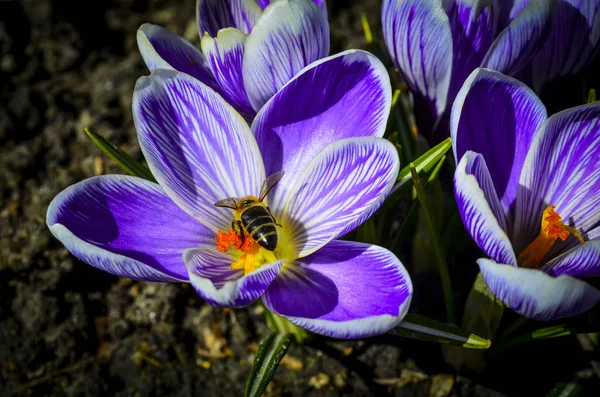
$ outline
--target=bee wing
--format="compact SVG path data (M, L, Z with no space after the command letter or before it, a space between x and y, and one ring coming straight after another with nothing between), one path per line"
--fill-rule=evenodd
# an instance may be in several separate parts
M280 181L284 174L284 171L280 171L271 175L264 180L259 197L259 202L262 202L263 200L274 186Z
M225 207L233 209L236 209L237 207L237 203L235 198L234 197L230 197L219 201L213 204L217 207Z

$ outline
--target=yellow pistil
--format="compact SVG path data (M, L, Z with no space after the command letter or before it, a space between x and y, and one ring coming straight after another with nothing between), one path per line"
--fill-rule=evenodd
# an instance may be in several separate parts
M532 243L524 250L519 254L518 259L519 266L527 268L538 268L545 256L559 238L563 241L567 239L569 235L573 235L578 239L580 243L584 242L583 235L576 229L564 224L559 214L555 212L555 206L550 205L543 211L540 233Z
M217 250L221 252L230 252L233 257L237 258L231 265L231 270L244 270L244 274L246 275L263 265L277 260L275 253L260 246L249 234L245 234L243 245L239 234L230 229L226 232L219 230L215 239L217 246Z

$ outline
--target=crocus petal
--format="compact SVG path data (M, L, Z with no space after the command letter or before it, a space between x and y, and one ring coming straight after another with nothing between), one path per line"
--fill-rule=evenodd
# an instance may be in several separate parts
M277 276L284 262L280 261L264 265L247 275L243 275L243 271L231 269L232 257L213 249L192 248L185 251L183 259L189 271L189 279L198 294L213 306L237 308L247 306L261 296Z
M448 102L452 101L466 79L473 70L480 66L496 35L497 21L500 12L498 3L487 0L455 0L446 2L446 11L449 20L453 45L452 74L448 97Z
M214 76L220 87L223 97L239 111L245 115L250 116L254 116L255 112L251 105L245 92L242 71L242 65L246 39L246 35L240 30L233 28L227 28L219 31L216 38L213 38L206 33L202 39L201 47Z
M251 32L262 13L262 10L255 0L197 0L196 7L198 27L201 37L206 33L213 37L217 36L218 31L225 28L232 27L236 28L247 34Z
M514 75L522 70L533 58L542 46L547 37L547 33L551 25L554 2L546 0L531 0L498 36L490 48L481 66L501 72L507 75Z
M576 228L584 235L600 222L600 142L600 103L594 103L562 111L550 117L542 126L534 139L529 153L525 162L520 180L519 193L516 204L516 232L515 239L528 243L539 233L539 227L543 210L549 205L556 205L556 211L565 222Z
M546 109L534 93L523 83L494 71L479 68L471 74L458 94L452 109L451 118L451 133L455 158L460 159L465 152L469 150L482 154L485 160L498 195L506 211L515 201L518 188L519 177L529 148L536 131L546 118Z
M560 0L557 5L550 34L543 47L537 54L531 63L531 78L533 87L539 92L545 83L557 77L576 73L583 69L595 56L600 49L600 2L596 0Z
M336 338L360 338L384 333L398 324L408 311L413 291L410 277L400 261L389 251L381 247L360 243L345 241L332 241L315 253L295 263L289 265L271 285L262 298L266 307L273 312L286 317L295 324L314 332Z
M589 277L600 276L600 239L595 239L580 245L549 261L542 269L546 273L553 276L564 274L579 278L584 277Z
M54 236L61 241L70 252L83 261L102 270L120 276L145 281L188 281L188 275L181 256L185 249L210 241L212 233L180 209L157 184L136 177L119 175L108 175L91 178L71 186L55 197L48 208L46 223Z
M289 230L291 243L296 249L299 257L307 256L338 236L347 233L361 223L377 210L393 186L399 170L399 163L397 150L388 140L372 137L346 139L329 145L311 162L305 171L298 179L288 198L281 224Z
M329 27L326 16L319 7L309 0L278 0L265 9L264 13L254 28L246 43L246 50L244 58L243 73L246 91L253 107L257 111L282 87L292 79L298 72L311 63L328 55L330 43L329 34Z
M504 30L521 11L529 4L530 0L512 0L508 3L504 2L500 8L500 16L498 22L498 31Z
M525 317L538 320L550 320L575 316L585 312L593 307L600 299L600 292L587 283L567 275L562 275L558 277L552 277L536 269L521 268L497 263L487 259L479 259L478 262L483 278L493 294L510 308Z
M218 91L218 86L202 53L186 40L176 35L161 27L150 24L143 24L139 29L137 33L137 41L140 52L149 70L153 71L157 69L171 69L186 73L194 77L214 89Z
M330 143L346 138L364 136L383 137L391 104L391 87L387 71L378 59L365 51L351 50L315 62L297 75L293 80L279 91L258 113L252 125L253 130L265 162L265 167L268 175L281 170L285 170L285 175L269 196L269 202L272 208L281 209L292 187L311 161Z
M325 11L326 11L326 4L325 0L312 0L314 3L320 7ZM263 9L267 7L271 2L271 0L256 0L257 2Z
M257 195L265 177L264 168L257 145L248 126L239 114L216 93L188 75L168 70L158 70L150 76L140 78L136 85L133 101L133 113L141 148L154 176L172 199L185 211L213 230L229 226L233 217L230 209L214 207L214 203L229 197L240 197L248 195Z
M517 264L516 258L507 234L508 223L503 209L494 188L493 182L488 171L485 160L482 155L472 152L467 152L462 158L455 172L454 180L455 196L459 212L466 229L478 245L488 256L501 263Z
M446 108L447 98L452 68L453 52L453 43L449 20L440 0L384 0L382 7L382 25L386 46L401 74L413 92L424 98L431 114L435 117L440 116Z

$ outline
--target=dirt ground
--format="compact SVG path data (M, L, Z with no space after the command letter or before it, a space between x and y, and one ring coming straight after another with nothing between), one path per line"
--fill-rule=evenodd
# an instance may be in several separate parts
M89 125L131 154L141 159L131 113L131 97L136 78L148 73L138 53L135 38L136 29L144 22L159 24L198 44L193 0L115 0L71 2L42 0L0 1L0 396L241 396L258 341L268 332L259 306L236 311L216 309L204 303L188 285L135 282L106 274L76 260L51 236L45 224L46 208L53 197L67 186L99 173L122 173L85 135L83 128ZM567 381L589 366L590 358L573 338L548 345L542 342L498 358L481 374L457 374L444 360L438 345L387 336L360 341L315 340L309 345L290 349L266 394L272 396L498 396L543 395L558 381ZM379 0L348 1L329 1L333 52L348 48L365 48L359 14L366 11L376 30L379 25Z

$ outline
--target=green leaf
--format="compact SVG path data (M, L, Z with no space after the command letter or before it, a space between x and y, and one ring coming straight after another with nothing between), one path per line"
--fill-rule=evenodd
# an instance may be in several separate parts
M247 382L244 397L258 397L262 395L272 378L281 360L285 355L290 346L295 342L295 337L292 333L282 332L273 332L260 342L257 354L251 369Z
M390 332L400 336L420 340L455 345L471 349L487 349L491 346L491 341L474 334L469 333L457 327L453 326L422 316L414 314L407 314L402 322L394 329Z
M452 143L451 138L448 138L432 148L412 162L418 174L430 172L440 161L452 147ZM394 204L412 185L407 183L412 180L412 175L410 169L410 164L401 170L398 175L397 181L392 190L392 191L384 204L384 208L388 208Z
M563 324L549 327L541 328L532 332L530 332L499 342L489 354L496 354L524 343L536 340L542 340L572 335L592 333L598 331L598 325L570 326L572 325Z
M595 102L596 102L597 98L596 94L596 90L592 88L592 89L589 90L587 101L588 104Z
M582 387L576 383L571 383L561 382L556 385L545 397L576 397L581 395L583 391Z
M102 151L112 159L125 171L129 174L135 176L146 179L155 183L156 181L148 168L120 149L115 146L105 138L93 131L90 127L86 127L85 131L88 136Z
M451 138L448 138L432 148L415 160L412 163L419 174L423 172L429 172L448 151L452 146ZM395 191L406 185L412 178L410 166L406 166L399 172L396 185L394 187Z
M465 331L470 332L491 340L495 340L494 338L501 321L506 306L491 293L480 272L474 282L466 302L463 316L462 327ZM451 364L459 371L465 367L474 372L479 372L484 368L485 364L484 352L475 350L470 350L460 349L453 346L447 346L443 351L447 362Z
M414 200L409 210L404 217L390 245L393 252L397 252L400 248L400 244L408 237L409 229L416 223L417 219L419 204L419 200ZM429 176L429 177L425 185L426 190L437 177L447 156L442 156L442 157ZM461 225L462 227L462 220Z
M377 229L376 231L375 221L373 217L371 217L359 226L356 230L356 241L357 241L369 244L380 245L379 239L377 235Z
M500 324L506 306L491 293L480 272L478 273L466 302L465 307L465 313L463 317L462 327L468 331L475 332L487 338L493 339Z
M372 45L374 41L374 40L371 28L369 23L368 20L367 14L363 12L362 14L361 12L361 22L365 39L367 43L367 45Z
M425 188L418 174L414 163L410 163L409 167L418 197L421 204L421 208L428 232L430 242L433 249L435 258L438 266L438 271L440 276L442 287L447 318L447 322L455 323L456 319L455 308L450 277L445 255L441 242L438 229L435 222L432 209L429 204L429 202Z

